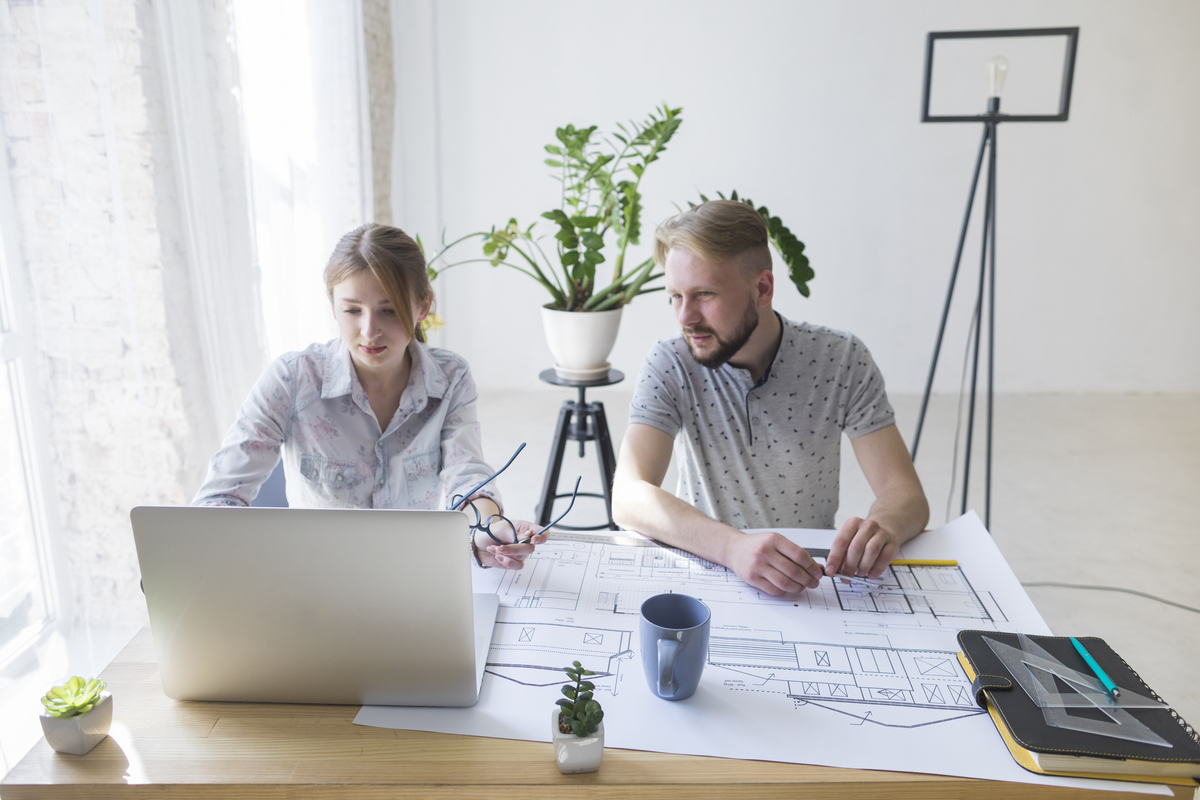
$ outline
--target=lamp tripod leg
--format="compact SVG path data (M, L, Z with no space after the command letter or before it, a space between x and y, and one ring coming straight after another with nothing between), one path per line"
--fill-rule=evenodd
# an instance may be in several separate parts
M986 284L988 247L991 231L994 166L994 151L990 155L987 186L985 190L985 204L979 279L974 317L974 347L966 442L964 455L963 490L961 513L966 513L968 505L970 471L979 359L981 346L983 303ZM994 123L987 123L990 138L994 137Z
M991 126L985 125L977 157L967 204L956 252L933 354L923 396L917 424L913 439L910 456L915 461L939 356L967 233L984 155L991 133Z
M987 423L986 470L985 487L985 527L990 531L990 517L993 447L994 356L995 329L996 231L996 165L997 161L996 138L996 127L993 123L989 161L988 192L988 205L989 211L987 224L990 234L989 304L989 323Z

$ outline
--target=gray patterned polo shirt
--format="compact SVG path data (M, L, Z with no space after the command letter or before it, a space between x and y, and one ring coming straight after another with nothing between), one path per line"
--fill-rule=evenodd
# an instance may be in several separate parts
M855 438L895 423L881 374L864 344L852 334L806 323L795 323L780 316L783 337L773 362L757 384L748 371L725 364L715 370L700 366L692 357L682 335L658 342L644 359L630 407L630 423L646 424L675 437L674 451L680 474L676 495L709 516L738 529L783 527L832 528L838 504L841 432Z

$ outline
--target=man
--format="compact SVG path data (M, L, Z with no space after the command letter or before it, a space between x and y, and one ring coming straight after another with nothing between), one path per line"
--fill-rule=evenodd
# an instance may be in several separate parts
M838 505L840 438L844 430L877 499L865 518L850 517L836 535L823 573L881 575L902 544L923 529L930 515L924 493L894 419L881 376L865 346L850 334L784 319L772 310L774 281L766 227L754 209L742 203L720 200L704 203L664 222L656 233L655 260L664 268L666 288L683 335L659 342L647 356L637 381L613 485L613 516L619 524L732 569L745 582L775 596L817 587L822 570L807 551L775 532L746 535L739 529L793 527L832 528ZM659 488L670 462L673 442L679 457L679 498Z

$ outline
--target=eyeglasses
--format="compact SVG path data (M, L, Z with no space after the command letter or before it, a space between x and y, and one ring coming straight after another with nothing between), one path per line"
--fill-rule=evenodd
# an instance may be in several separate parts
M510 466L526 445L522 443L505 464L488 478L464 494L457 494L452 497L448 510L463 510L470 509L474 516L474 523L469 526L472 531L481 530L496 543L502 545L528 543L531 539L558 524L572 509L578 492L581 476L577 478L571 497L571 501L566 510L557 518L524 540L518 539L516 527L508 518L498 514L483 519L479 511L470 499L474 494L493 480Z

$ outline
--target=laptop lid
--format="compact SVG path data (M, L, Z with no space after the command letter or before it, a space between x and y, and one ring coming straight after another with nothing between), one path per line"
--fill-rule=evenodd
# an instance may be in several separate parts
M177 700L444 706L468 706L476 703L483 664L476 656L477 639L490 641L497 603L485 603L477 637L467 542L468 520L461 512L432 511L194 507L136 507L130 514L164 692Z

